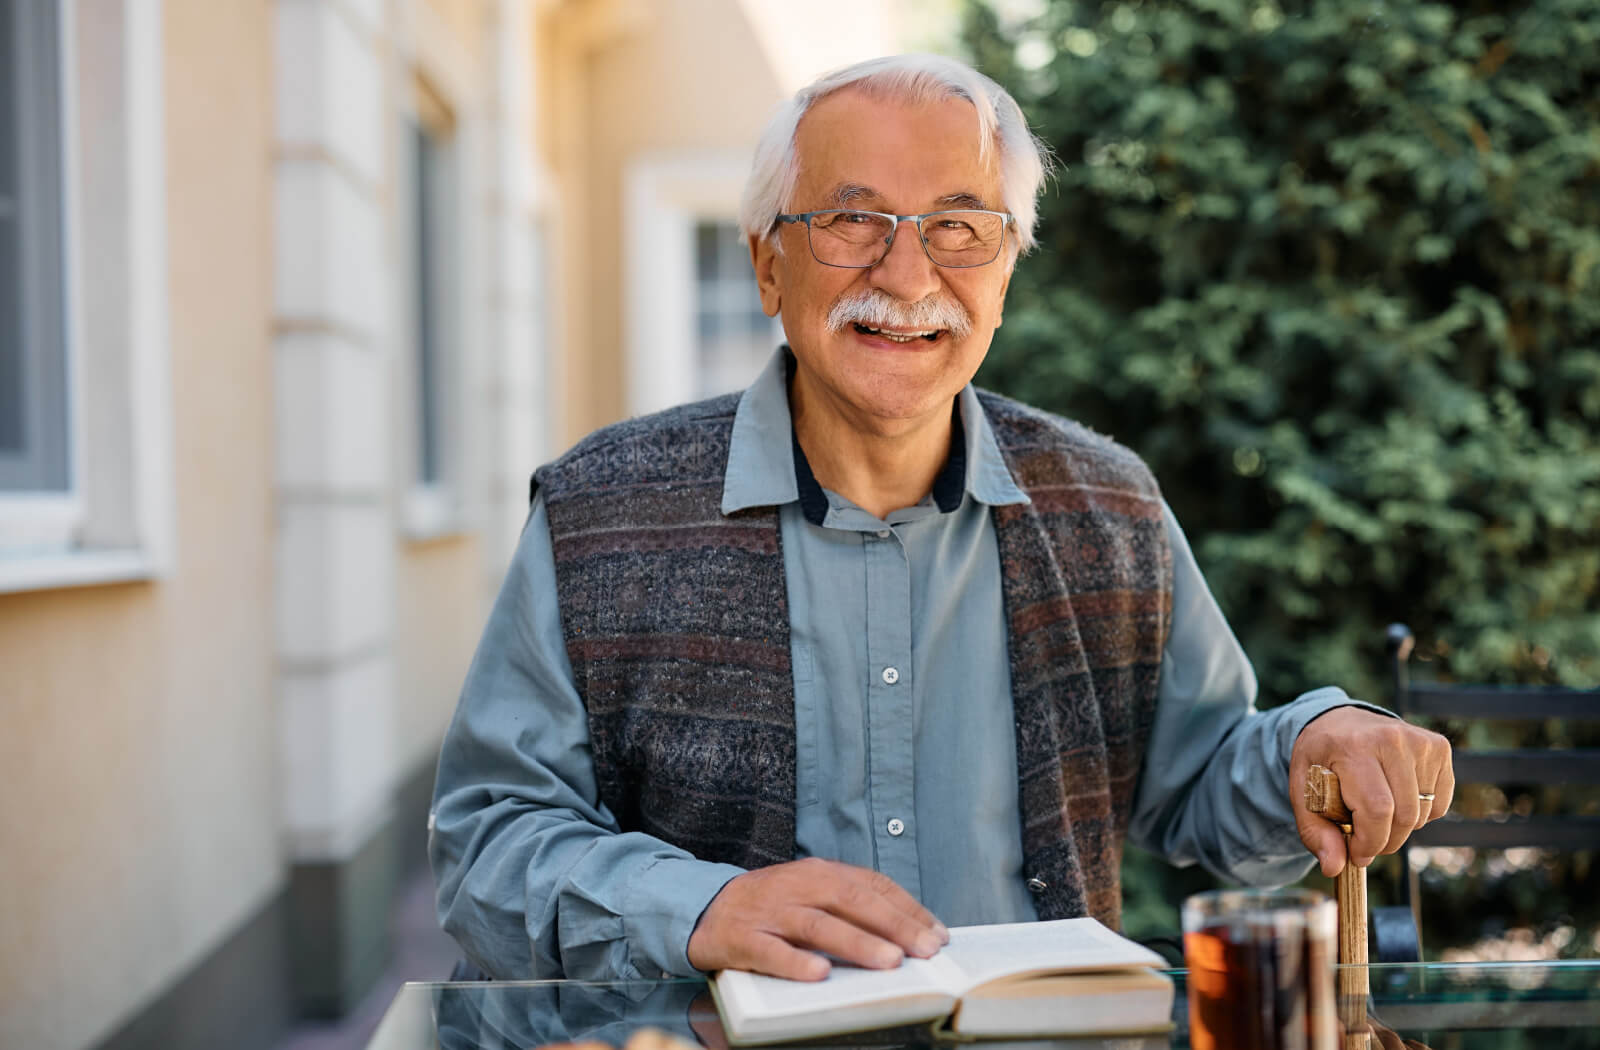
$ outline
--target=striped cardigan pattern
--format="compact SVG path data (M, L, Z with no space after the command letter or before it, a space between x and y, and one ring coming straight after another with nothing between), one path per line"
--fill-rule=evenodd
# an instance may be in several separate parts
M603 428L535 475L533 488L545 494L564 635L579 695L586 705L599 793L624 830L646 831L703 858L755 868L794 857L795 739L788 606L776 507L721 514L720 503L736 394ZM979 395L1009 469L1032 503L994 508L1007 623L1025 875L1041 919L1091 914L1115 928L1120 924L1120 855L1155 706L1158 672L1171 617L1171 560L1155 481L1133 453L1076 424L989 393Z

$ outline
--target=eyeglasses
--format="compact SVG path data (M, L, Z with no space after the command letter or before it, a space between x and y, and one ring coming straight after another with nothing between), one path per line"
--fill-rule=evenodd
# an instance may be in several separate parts
M809 244L813 257L824 265L846 268L870 268L886 257L902 221L913 221L927 257L938 266L956 268L984 266L998 258L1008 228L1015 222L1009 213L981 210L948 210L916 215L898 215L857 210L823 210L796 214L781 214L776 217L779 223L805 223Z

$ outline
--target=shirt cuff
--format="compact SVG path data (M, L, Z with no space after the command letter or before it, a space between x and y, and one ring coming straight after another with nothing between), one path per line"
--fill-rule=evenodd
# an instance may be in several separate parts
M703 976L687 959L687 944L701 915L712 900L731 879L745 873L745 869L732 865L675 857L661 857L644 868L633 878L625 911L624 930L632 958L661 965L660 977ZM646 972L645 977L659 976Z
M1339 687L1327 686L1304 693L1284 709L1278 728L1278 740L1283 767L1286 772L1295 741L1306 726L1317 717L1339 707L1352 706L1359 707L1381 715L1398 718L1394 713L1380 706L1351 698Z
M1394 713L1376 705L1352 699L1340 687L1328 686L1306 692L1289 704L1273 712L1280 718L1275 730L1281 781L1287 783L1293 748L1299 735L1310 722L1334 709L1349 706L1359 707L1378 714L1398 718ZM1291 808L1288 829L1293 842L1298 845L1298 831L1293 822L1293 812Z
M1315 863L1315 857L1306 850L1300 839L1289 795L1273 795L1271 802L1259 801L1262 810L1261 829L1241 856L1228 857L1227 875L1248 885L1275 886L1293 882L1304 876ZM1311 721L1334 709L1349 706L1360 707L1381 715L1396 717L1393 713L1379 706L1352 699L1341 688L1329 686L1309 691L1290 703L1263 713L1277 719L1271 730L1280 781L1286 784L1294 745L1299 735ZM1241 765L1236 771L1234 780L1239 787L1248 790L1250 769Z

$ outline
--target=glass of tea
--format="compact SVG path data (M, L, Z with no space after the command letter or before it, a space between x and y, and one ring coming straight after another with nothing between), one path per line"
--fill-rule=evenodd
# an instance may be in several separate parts
M1237 890L1218 890L1191 896L1183 903L1182 916L1189 1010L1190 1044L1193 1050L1337 1050L1338 1038L1334 988L1334 970L1337 948L1337 918L1335 902L1321 894L1305 890Z

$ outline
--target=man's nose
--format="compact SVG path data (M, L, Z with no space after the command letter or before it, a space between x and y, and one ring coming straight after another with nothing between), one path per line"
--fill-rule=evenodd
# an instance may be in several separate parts
M872 285L905 302L916 302L939 290L941 281L936 266L924 251L917 223L911 220L901 220L896 226L892 241L884 258L869 270L869 279Z

